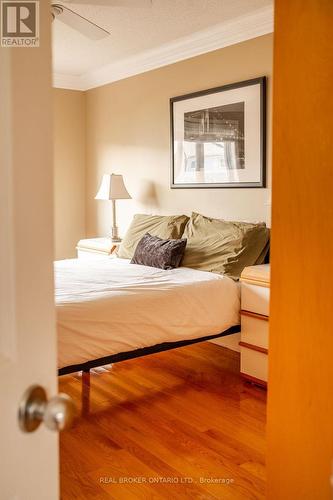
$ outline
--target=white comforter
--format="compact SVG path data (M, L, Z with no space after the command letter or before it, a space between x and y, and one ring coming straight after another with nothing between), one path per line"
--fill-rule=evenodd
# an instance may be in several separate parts
M229 278L214 274L185 268L180 268L168 271L132 264L128 260L113 258L97 258L92 260L83 260L79 259L59 261L55 263L55 274L58 338L58 364L59 368L113 354L166 342L190 339L217 334L239 323L239 313L240 305L238 284Z

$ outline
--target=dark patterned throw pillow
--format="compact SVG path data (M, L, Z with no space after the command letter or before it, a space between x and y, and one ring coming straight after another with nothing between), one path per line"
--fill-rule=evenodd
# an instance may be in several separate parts
M162 239L156 236L152 236L147 232L141 239L137 245L134 255L130 263L159 268L166 270L175 268L179 266L185 251L187 240L185 239Z

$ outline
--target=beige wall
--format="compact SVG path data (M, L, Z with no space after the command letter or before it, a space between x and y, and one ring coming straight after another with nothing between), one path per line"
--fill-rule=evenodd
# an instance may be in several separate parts
M270 138L272 54L272 34L261 37L126 79L86 92L54 89L54 158L55 180L55 257L59 259L75 256L75 245L81 237L109 234L111 219L111 208L109 202L96 202L94 197L103 173L109 172L122 173L133 199L118 202L118 224L123 235L134 212L159 213L189 213L194 210L213 216L235 219L268 220L270 207L266 205L270 197L267 189L199 189L171 190L169 186L170 166L170 144L169 101L170 97L263 75L268 76L268 187L271 179L271 149Z
M74 257L76 244L79 239L84 237L86 232L85 209L85 188L86 184L85 163L86 140L85 133L85 96L84 92L54 89L54 203L55 225L55 258L60 259Z
M119 201L118 220L122 235L130 221L132 214L136 212L173 213L189 213L194 210L213 216L249 220L266 220L268 209L266 205L269 195L266 189L193 189L171 190L169 186L170 151L169 98L175 96L264 75L268 76L268 124L271 116L272 34L261 37L116 82L87 92L87 236L104 235L108 233L111 220L110 206L108 202L98 202L93 199L103 173L111 172L123 174L129 191L134 199ZM268 182L270 186L271 142L268 139ZM267 132L270 138L270 124Z

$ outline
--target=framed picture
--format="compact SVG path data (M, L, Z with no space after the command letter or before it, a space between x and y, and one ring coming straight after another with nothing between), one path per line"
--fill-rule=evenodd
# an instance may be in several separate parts
M258 78L177 97L170 99L171 129L171 188L238 188L265 187L266 177L266 81L265 77Z

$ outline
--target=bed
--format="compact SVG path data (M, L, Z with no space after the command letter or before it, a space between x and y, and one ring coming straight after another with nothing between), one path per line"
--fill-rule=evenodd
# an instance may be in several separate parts
M55 263L55 290L58 334L58 375L81 371L87 372L92 368L201 341L208 340L235 333L239 331L240 292L238 283L226 276L182 267L170 270L164 270L130 263L128 259L98 258L87 260L78 259L59 261Z

